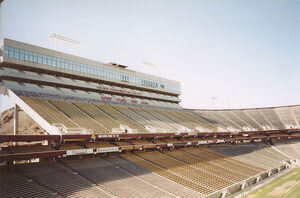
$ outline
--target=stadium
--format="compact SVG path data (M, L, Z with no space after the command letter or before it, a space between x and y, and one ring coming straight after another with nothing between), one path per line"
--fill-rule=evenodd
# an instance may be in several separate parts
M223 197L242 196L243 192L258 186L263 182L277 177L299 165L300 153L300 106L288 106L261 108L209 110L197 109L186 109L180 106L180 82L174 81L135 71L129 70L127 66L116 63L103 63L16 41L4 38L1 42L0 90L2 94L7 95L15 104L13 118L13 135L0 135L0 160L1 166L0 189L2 197ZM40 130L30 135L18 134L20 111L24 111L38 126ZM299 181L291 186L298 186Z

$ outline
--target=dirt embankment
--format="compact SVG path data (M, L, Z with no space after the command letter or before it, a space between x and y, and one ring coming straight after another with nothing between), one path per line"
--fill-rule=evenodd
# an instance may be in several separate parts
M38 124L27 115L23 110L19 109L18 116L19 114L18 127L18 134L23 135L32 135L43 134L42 132L43 130ZM13 134L13 129L14 116L13 118L14 109L12 108L1 113L0 120L0 135L4 135Z

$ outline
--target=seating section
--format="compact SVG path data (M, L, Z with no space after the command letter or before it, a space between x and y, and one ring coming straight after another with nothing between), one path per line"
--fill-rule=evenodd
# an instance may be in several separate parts
M159 175L146 169L145 168L134 163L121 157L116 157L114 158L109 158L109 162L110 161L116 165L129 172L133 174L141 179L150 183L178 197L202 197L202 194L186 187L180 184Z
M182 150L175 150L171 152L169 151L164 151L163 153L168 155L174 158L184 162L203 171L207 173L207 176L210 176L216 178L216 182L219 182L219 185L223 187L243 180L247 178L245 175L241 175L237 173L232 170L228 170L222 167L217 166L202 158L200 158L196 156Z
M264 116L260 111L254 110L250 110L246 112L248 113L248 115L252 117L261 127L262 128L264 129L264 126L269 126L271 127L269 122L268 122Z
M235 110L237 111L232 111L233 115L234 114L250 126L252 129L257 130L263 130L259 124L256 123L258 122L256 122L245 112L241 110Z
M49 163L29 166L22 168L22 172L28 177L32 178L32 180L37 182L41 185L45 186L49 189L53 189L57 194L63 197L113 197L113 195L107 191L101 189L94 185L91 181L86 179L75 172L71 169L65 166L58 163L52 162L54 163Z
M131 119L127 117L123 114L115 109L108 105L104 105L96 104L97 107L101 110L113 117L114 119L118 120L119 123L127 126L131 128L131 129L135 129L140 133L146 133L148 132L144 127L139 124L135 122Z
M276 110L277 113L280 117L285 125L287 125L287 127L291 127L292 126L293 128L297 128L298 125L297 122L295 115L293 113L292 108L284 108Z
M148 170L157 174L161 176L184 186L191 189L196 191L204 195L213 192L213 190L205 188L195 181L189 179L189 178L179 175L174 172L168 170L144 158L134 154L126 154L121 157L123 157L143 167Z
M300 159L300 141L287 141L289 142L283 141L276 141L273 146L277 149L282 152L286 155L293 159Z
M265 171L265 169L240 161L210 150L211 149L200 148L186 148L182 149L177 149L170 151L137 152L134 154L125 154L123 157L147 169L171 180L199 192L204 195L210 194L212 192L222 189L235 183L241 181Z
M13 172L6 169L0 169L0 187L1 197L61 197L56 193L45 187L37 183L23 175L17 172Z
M22 97L23 101L26 103L41 116L47 121L51 124L57 123L61 123L67 127L68 128L74 128L79 127L78 125L60 111L58 110L45 100L44 99L36 98L26 98Z
M102 111L94 105L93 104L85 103L72 103L75 105L79 108L104 126L111 131L114 129L112 128L118 128L120 127L120 123L115 119L106 113Z
M66 101L50 100L49 102L55 106L69 117L81 127L88 129L92 129L94 133L110 133L110 131L87 114L82 111L71 103Z
M153 123L157 126L158 126L158 130L164 132L174 132L174 130L177 130L171 126L168 125L154 116L149 113L148 113L146 109L143 110L142 108L129 108L129 109L142 116Z
M102 104L93 104L94 101L88 102L72 102L60 100L47 100L39 98L35 98L21 97L24 101L47 121L51 124L62 124L68 128L74 128L91 129L96 133L123 133L127 130L130 133L159 133L194 132L215 132L268 130L283 129L292 129L299 128L298 124L300 115L299 107L287 107L272 109L267 109L225 110L212 111L204 110L189 110L167 109L147 108Z
M145 127L148 125L149 126L151 126L155 128L158 128L152 121L148 120L140 115L134 112L128 108L126 107L116 106L112 106L112 108L113 108L120 112L126 116L133 120L137 123Z
M180 131L182 127L181 126L184 126L190 129L192 129L194 128L183 120L180 119L173 115L173 112L171 111L155 110L157 112L163 115L169 119L173 121L171 122L179 123L177 124L182 125L179 127L179 131Z
M273 125L274 128L279 129L285 129L285 127L282 122L280 118L278 116L273 109L264 109L260 110L260 111L265 117L269 122L269 123Z
M289 158L276 150L269 145L267 145L263 143L257 145L247 144L232 146L226 146L210 147L214 150L219 152L230 156L235 159L240 160L247 162L256 166L259 166L264 169L270 169L283 164L283 162L289 160Z
M221 111L223 112L219 112L222 116L228 119L233 123L237 125L236 126L242 129L245 128L250 128L251 126L247 123L238 117L231 111Z
M7 169L0 166L0 188L1 196L6 197L204 197L219 190L222 190L237 183L277 167L281 166L283 162L290 159L287 155L294 155L299 156L297 150L300 146L299 141L290 141L286 144L278 141L272 146L263 143L257 144L252 144L246 143L235 145L218 145L206 147L189 147L171 150L151 151L139 151L103 158L90 158L74 160L64 160L59 162L51 161L40 163L19 165L12 169ZM71 149L107 147L113 146L113 144L108 142L86 142L83 146L73 143L63 144L64 146L60 149ZM130 142L124 141L115 142L114 144L132 147L141 144L152 143L145 140L134 140Z
M74 161L70 161L66 162L71 168L79 173L84 177L89 178L89 180L98 185L102 187L113 194L118 197L174 197L163 190L155 187L154 185L139 178L116 166L112 163L108 161L103 159L91 159Z
M217 131L217 126L206 120L205 120L199 116L198 116L192 112L186 112L182 113L181 111L181 114L187 118L188 118L198 125L199 126L209 130L212 131Z
M159 112L153 109L147 109L146 111L163 122L169 125L175 129L177 130L175 131L180 131L181 126L172 120L167 117L163 115Z

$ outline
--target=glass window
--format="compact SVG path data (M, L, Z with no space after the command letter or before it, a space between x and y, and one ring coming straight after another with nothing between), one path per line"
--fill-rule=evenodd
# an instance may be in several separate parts
M24 50L20 50L20 60L24 60L25 58L25 54Z
M61 68L65 68L65 60L63 59L61 59Z
M38 60L38 54L37 53L33 53L33 62L37 63L38 62L37 58Z
M14 49L13 48L9 48L9 58L14 58Z
M72 61L68 61L70 60L66 61L68 62L68 67L67 68L71 70L72 70Z
M51 66L52 64L52 58L49 56L47 56L47 64Z
M46 66L47 62L47 56L46 55L42 55L42 64L45 64Z
M77 71L80 72L81 72L81 64L79 63L77 63Z
M72 61L68 61L69 66L68 69L73 70L73 62Z
M9 48L6 46L4 46L4 57L8 57L9 55Z
M34 62L34 58L32 57L34 57L33 52L29 52L29 60L30 62Z
M19 49L15 49L14 59L15 57L15 59L19 59L20 57L20 50Z
M76 71L77 71L77 63L75 62L73 62L73 70Z
M76 64L72 61L70 62L71 66L71 69L75 71L76 69Z
M81 64L79 63L77 63L77 71L80 72L81 72Z
M64 67L65 69L69 69L69 62L66 60L64 60L64 64L65 62Z
M42 64L42 56L43 55L39 54L38 53L37 58L38 63Z
M51 57L52 61L52 66L55 66L56 68L56 58L55 57Z
M25 60L25 61L29 61L29 52L27 51L25 51L25 58L24 56Z
M79 67L79 63L78 62L74 62L76 72L77 70L78 72Z
M56 63L57 67L59 67L60 69L61 65L61 59L57 58Z
M67 69L69 65L67 61L64 59L63 60L64 65L63 63L64 67L62 68Z

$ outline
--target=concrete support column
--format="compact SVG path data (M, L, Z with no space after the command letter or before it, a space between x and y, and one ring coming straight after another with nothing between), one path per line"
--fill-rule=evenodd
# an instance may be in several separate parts
M261 179L260 174L256 179L256 183L260 181Z
M225 197L227 194L227 190L224 190L223 189L221 198L225 198Z
M268 171L268 177L270 177L272 173L272 171Z
M247 186L247 182L245 180L242 184L241 189L242 190Z
M281 171L281 167L279 166L277 170L278 170L279 173Z
M18 106L19 105L15 104L14 109L14 135L17 135L18 133Z

